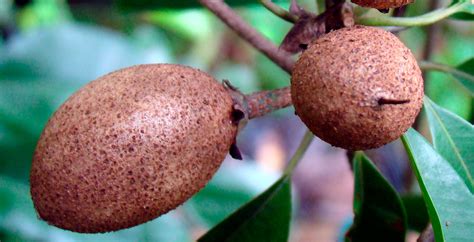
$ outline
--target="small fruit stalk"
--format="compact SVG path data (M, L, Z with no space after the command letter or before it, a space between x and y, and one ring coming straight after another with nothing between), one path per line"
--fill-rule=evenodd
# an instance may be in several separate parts
M291 94L296 113L314 134L323 140L335 146L351 150L365 150L379 147L400 137L413 123L421 108L423 97L423 79L415 58L409 49L394 35L384 30L378 28L359 26L355 26L334 31L315 40L299 58L294 68L291 79Z
M384 9L397 8L414 2L414 0L352 0L352 2L361 6L379 9Z
M56 112L46 126L39 140L33 159L31 171L31 193L35 207L40 217L49 223L62 228L79 232L102 232L118 230L140 224L155 218L178 206L198 191L209 181L224 159L235 139L238 128L234 113L234 101L226 87L204 72L180 65L157 64L130 67L109 74L91 82L68 99Z

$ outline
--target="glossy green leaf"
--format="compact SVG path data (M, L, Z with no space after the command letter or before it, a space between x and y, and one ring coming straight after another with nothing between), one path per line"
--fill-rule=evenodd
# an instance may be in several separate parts
M429 222L429 217L427 208L422 196L420 195L406 195L401 197L407 216L407 223L408 229L416 231L421 232L425 229Z
M452 113L438 106L426 97L424 101L425 108L429 121L430 130L432 135L434 147L451 165L463 180L470 191L474 194L474 126Z
M244 242L263 241L282 242L287 241L289 235L289 231L291 216L291 190L290 177L284 176L263 193L242 207L199 239L200 242L217 241L229 241Z
M467 3L464 8L460 12L453 15L450 17L453 18L463 20L474 20L474 3L470 0L453 0L452 4L454 4L460 2L465 2Z
M213 227L222 221L240 207L254 198L264 191L273 184L278 177L276 173L270 173L254 162L236 164L232 163L224 162L212 179L203 189L184 204L184 208L193 219L201 222L208 227Z
M428 208L428 212L432 223L436 241L438 242L447 241L471 241L474 236L474 219L474 196L469 190L461 178L447 161L439 154L434 149L419 133L412 129L409 129L402 139L413 166L418 181Z
M400 198L396 191L382 175L375 166L366 156L361 153L357 153L354 159L353 167L355 180L354 201L354 222L346 236L346 241L359 241L363 242L370 241L399 241L403 242L405 240L406 226L406 217L404 208Z
M473 94L474 96L474 58L471 59L458 66L457 69L467 74L467 75L460 76L458 75L454 75L463 85L466 89L468 89L472 96Z

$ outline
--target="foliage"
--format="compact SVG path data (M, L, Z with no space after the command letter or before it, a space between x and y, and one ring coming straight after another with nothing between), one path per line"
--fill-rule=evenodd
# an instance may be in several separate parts
M459 175L441 155L419 134L411 128L404 137L403 140L409 154L427 205L436 240L437 241L470 241L474 235L472 229L474 222L469 218L473 216L473 210L471 209L474 205L474 197L465 184Z
M288 176L284 176L267 190L249 203L244 206L208 232L197 241L203 242L218 241L232 241L241 242L262 241L285 241L288 239L291 216L291 188Z
M355 180L354 199L354 222L351 229L347 232L346 241L404 241L407 225L406 213L399 195L386 179L380 173L375 166L367 157L360 153L357 153L353 161L353 167Z
M432 102L429 98L425 98L425 105L430 125L430 129L433 137L433 144L436 149L451 165L461 177L469 190L474 194L474 151L472 148L474 145L474 126L446 110L441 108Z
M32 154L41 131L51 114L72 93L87 82L115 69L141 63L164 62L181 63L199 67L209 67L219 54L216 40L224 28L194 1L131 1L117 0L114 6L107 6L100 21L83 14L81 7L67 4L63 1L35 1L23 8L13 6L12 1L0 1L0 26L5 29L15 26L15 34L0 42L0 241L131 241L188 241L192 239L188 218L205 228L211 228L200 241L287 241L290 232L292 200L291 195L291 172L283 174L280 179L250 164L224 165L210 184L180 209L146 224L114 233L98 235L82 235L61 230L38 220L29 196L28 173ZM445 48L435 54L434 59L439 63L448 63L431 69L442 73L428 73L426 81L427 95L435 101L425 98L425 113L431 134L432 145L415 130L408 130L403 140L424 199L413 193L403 196L397 193L372 162L361 153L357 154L353 162L355 181L354 222L347 235L348 241L375 241L372 236L390 238L394 241L403 241L407 229L422 231L430 218L437 241L471 241L473 237L474 177L474 140L473 119L474 65L471 22L467 29L442 28ZM248 56L236 56L237 60L227 60L214 71L221 77L232 80L235 85L248 92L263 88L270 89L287 85L289 76L262 55L249 51L249 46L239 46ZM395 18L372 11L364 12L358 23L377 25L419 26L433 23L446 18L469 21L474 19L474 5L468 0L453 0L450 6L431 13L419 2L408 7L408 18ZM239 9L255 28L276 42L281 40L291 25L278 19L253 0L227 2ZM414 27L401 35L415 53L421 53L422 46L415 45L425 36L423 29ZM249 63L238 62L238 58L251 58ZM288 1L275 1L283 6L289 6ZM453 84L453 77L462 85ZM91 6L98 9L105 6Z

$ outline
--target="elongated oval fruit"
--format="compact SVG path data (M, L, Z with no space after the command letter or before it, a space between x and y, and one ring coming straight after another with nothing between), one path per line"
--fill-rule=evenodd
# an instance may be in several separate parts
M225 87L206 73L189 67L167 64L155 64L130 67L111 73L91 82L68 99L56 112L46 126L39 140L33 159L31 171L31 194L36 210L41 218L58 227L79 232L105 232L126 228L146 222L177 207L203 187L217 170L235 139L237 128L232 119L233 101Z
M352 0L352 2L361 6L379 9L384 9L397 8L414 2L414 0Z
M296 112L302 120L316 136L333 145L351 150L362 150L380 147L400 137L413 123L421 108L424 94L421 72L414 57L411 52L396 36L382 29L370 27L356 26L331 32L314 41L300 57L293 70L291 81L291 93Z

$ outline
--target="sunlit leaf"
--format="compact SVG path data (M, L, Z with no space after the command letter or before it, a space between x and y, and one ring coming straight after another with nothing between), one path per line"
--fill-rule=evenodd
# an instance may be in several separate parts
M471 192L474 193L474 126L452 113L434 104L429 98L425 98L424 105L429 121L430 129L433 139L433 143L436 149L451 165L461 177Z
M413 166L418 181L428 208L428 212L432 223L436 241L438 242L447 241L471 241L474 236L474 219L474 197L460 177L447 161L439 154L434 149L419 133L411 128L403 137L402 139Z
M215 241L227 241L246 242L261 241L284 242L288 239L291 216L291 190L290 177L284 176L263 193L242 207L199 239L200 242Z
M382 175L368 158L361 153L357 153L355 157L353 166L355 180L354 201L354 212L355 216L353 225L346 235L346 241L403 241L405 240L406 227L406 217L404 208L400 198L396 191Z

